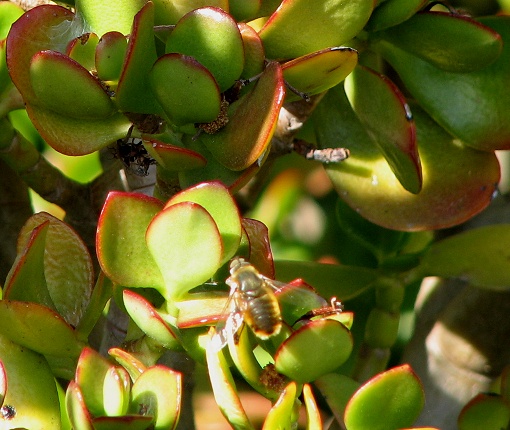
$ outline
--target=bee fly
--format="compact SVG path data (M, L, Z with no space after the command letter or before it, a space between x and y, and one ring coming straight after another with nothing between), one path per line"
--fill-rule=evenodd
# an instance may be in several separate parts
M230 276L225 283L231 288L227 306L233 301L236 309L228 316L224 329L216 332L213 342L213 348L221 349L227 343L228 337L234 335L243 323L246 323L257 337L263 340L276 335L280 332L282 325L282 319L279 304L274 292L277 288L272 280L260 274L254 266L240 257L236 257L230 263Z

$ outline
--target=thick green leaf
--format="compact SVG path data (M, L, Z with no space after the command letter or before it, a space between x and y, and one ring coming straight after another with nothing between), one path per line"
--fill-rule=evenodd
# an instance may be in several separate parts
M345 92L354 111L361 121L365 125L387 161L398 180L407 191L417 194L422 188L422 174L416 139L416 130L410 108L405 98L396 85L385 76L381 75L370 69L359 65L345 80Z
M352 0L348 2L340 0L322 0L312 2L308 0L284 0L278 8L265 24L259 33L264 45L268 59L289 59L299 57L326 48L341 45L351 39L359 33L367 22L374 6L373 0Z
M95 33L85 33L70 42L66 50L65 54L85 68L88 71L95 70L95 54L99 39Z
M226 187L221 182L215 181L200 184L186 189L172 197L165 205L165 209L179 202L193 202L200 205L211 215L217 226L223 243L223 253L221 263L222 264L231 259L235 254L239 246L241 235L241 221L238 209L236 203Z
M118 80L121 74L125 56L127 49L127 38L121 32L107 32L100 38L95 51L95 67L99 78L104 81Z
M330 373L319 378L313 383L315 385L325 399L335 417L338 422L343 423L345 408L351 397L359 387L359 383L348 377L347 376L335 373Z
M171 328L161 317L151 303L141 296L127 289L123 291L123 303L128 313L135 323L143 332L166 348L169 349L175 348L178 344L177 338Z
M433 244L424 255L419 269L427 276L438 276L446 278L460 278L475 286L499 290L508 290L510 283L510 251L507 245L510 240L510 224L500 224L481 227L457 234Z
M96 245L99 262L105 274L118 284L128 287L142 287L163 288L164 284L162 276L145 243L145 235L150 222L157 213L164 207L159 200L139 194L131 193L111 192L107 198L98 222Z
M149 76L149 80L153 93L167 115L174 124L180 126L190 123L208 123L214 121L220 113L220 106L221 102L220 91L216 82L210 71L194 58L190 56L172 53L160 57L151 70Z
M111 366L108 370L103 381L103 403L105 411L108 416L114 416L116 417L125 415L128 410L130 398L131 381L126 370L120 367Z
M124 415L122 416L111 417L109 416L104 416L93 419L94 430L144 430L149 429L153 420L153 416L133 415Z
M250 93L243 97L231 106L235 110L233 115L229 109L229 122L224 128L212 135L202 134L199 138L219 162L229 169L236 171L244 170L262 158L268 148L276 126L279 112L284 100L285 90L281 67L278 63L273 62L268 65Z
M429 114L449 132L460 139L467 145L487 151L510 148L510 114L506 100L510 100L510 88L507 84L510 71L510 38L510 16L480 18L480 22L498 32L505 42L502 54L494 63L480 70L469 73L457 73L447 72L436 67L414 55L386 42L380 42L374 46L395 69L407 88Z
M90 347L85 347L81 352L76 369L75 377L75 381L80 388L81 395L88 411L94 416L100 416L106 414L103 398L103 384L109 369L114 367L113 364Z
M464 406L458 417L458 426L459 430L477 430L482 428L485 430L498 430L507 428L510 422L510 406L504 399L499 396L490 394L480 393Z
M122 366L127 370L132 380L132 381L136 381L138 378L147 368L142 362L129 353L119 348L109 348L108 354L112 357Z
M7 390L3 404L13 407L15 412L14 416L8 420L0 419L1 427L5 429L19 429L23 428L34 430L61 429L59 402L56 387L56 382L44 357L32 351L13 342L0 334L0 361L4 368L7 381ZM2 317L2 325L9 324Z
M132 390L131 409L133 412L151 415L155 417L154 426L154 430L169 430L174 429L177 424L180 415L182 396L182 378L181 373L161 365L157 365L147 369L136 381L133 385Z
M181 17L182 17L187 13L198 8L209 6L217 7L227 11L229 10L229 4L228 0L188 0L184 1L176 0L154 0L155 8L156 25L161 25L176 24Z
M399 24L408 19L422 8L430 0L387 0L385 1L380 1L375 10L374 10L366 27L370 31L378 31Z
M76 156L89 154L102 148L126 136L132 124L125 116L119 113L103 119L88 119L75 118L64 116L49 110L40 108L35 105L26 104L26 108L30 118L44 140L57 151L67 155L72 155Z
M17 19L23 15L24 11L21 7L16 4L9 2L0 2L0 40L6 38L12 25Z
M315 400L311 386L308 384L303 385L303 396L307 414L307 429L313 430L314 429L319 429L323 428L322 419L321 420L320 410Z
M226 360L221 349L217 350L210 345L206 348L207 366L212 388L215 399L222 413L230 424L236 429L245 430L253 430L254 428L250 422L242 405L238 394L235 385L233 378ZM214 332L212 328L210 332Z
M223 245L217 225L209 213L200 204L185 202L177 203L167 208L154 217L147 230L146 240L149 251L159 268L165 283L165 288L159 288L160 293L168 300L178 298L190 290L211 278L220 266L223 253Z
M252 78L262 72L264 68L265 56L264 48L261 40L258 34L250 25L243 23L238 23L239 28L243 43L244 53L244 65L241 77L247 79Z
M345 47L337 47L324 49L295 59L287 62L282 65L283 76L286 82L298 90L309 95L317 94L325 91L343 81L354 69L357 63L358 57L357 51L351 48ZM286 98L285 102L299 100L299 96L291 92L287 92Z
M425 401L423 389L419 380L408 365L403 365L391 369L374 377L362 386L352 397L346 407L344 419L346 427L350 430L391 430L411 426L420 413Z
M207 164L207 160L199 153L184 147L169 144L153 139L144 140L144 146L149 153L158 163L162 167L166 170L173 171L178 171L195 169L203 167Z
M30 231L30 236L26 238L10 271L7 276L3 294L6 299L23 301L37 303L56 311L56 308L50 295L44 274L44 256L46 243L46 239L49 228L49 222L45 222Z
M92 422L92 418L86 407L81 390L77 383L71 380L67 388L65 402L67 414L71 422L73 429L78 430L95 430Z
M30 63L34 54L40 51L49 49L64 52L66 46L69 41L82 34L81 24L72 12L65 8L53 5L43 5L26 13L14 23L8 36L6 46L7 64L11 78L26 102L33 101L36 97L32 88L30 78Z
M447 133L416 106L412 106L417 132L417 139L423 172L423 189L417 196L405 191L395 177L386 161L374 145L350 108L341 88L336 87L328 92L315 111L313 118L319 144L323 147L344 146L344 142L349 141L350 157L339 165L327 166L328 173L339 195L358 213L372 222L385 227L405 231L417 231L449 227L465 221L486 207L491 200L500 176L497 158L493 153L484 153L467 147Z
M290 382L282 392L278 400L271 409L267 415L262 428L264 430L280 429L283 430L291 430L294 426L294 410L297 392L297 384L294 382Z
M377 36L398 47L428 62L438 68L452 72L460 72L465 73L481 69L495 61L501 53L503 43L498 33L474 20L465 16L441 12L421 12L399 25L378 33Z
M127 35L130 31L134 16L145 4L147 0L111 0L107 2L99 2L92 0L75 0L75 5L77 9L94 32L100 36L109 31L117 31Z
M123 67L122 73L119 80L116 93L116 101L120 109L125 112L162 114L162 109L154 97L149 84L149 72L157 59L153 25L154 27L154 4L148 1L143 8L135 15Z
M56 313L44 306L34 303L14 301L4 299L0 301L0 320L3 322L0 326L0 333L14 342L24 347L45 355L49 355L76 358L78 357L82 348L82 344L78 342L71 327Z
M244 52L242 38L236 22L229 14L218 8L210 7L205 7L191 11L181 18L167 40L165 53L177 53L192 57L207 69L215 77L221 93L231 87L240 76L244 66Z
M51 299L56 309L70 325L76 326L80 320L90 299L94 283L94 274L92 260L86 246L74 230L62 221L45 212L41 212L32 216L24 225L18 240L18 253L27 245L32 231L36 227L48 221L49 225L45 243L44 258L44 276ZM9 297L12 299L21 300L16 297Z
M282 343L275 355L275 368L279 372L298 382L304 383L313 381L319 377L333 371L346 361L353 349L353 340L349 330L337 321L329 319L312 320L301 327Z
M318 263L302 261L275 261L276 273L277 280L288 282L297 278L301 278L316 289L322 296L327 297L335 296L343 300L355 297L360 294L366 291L379 276L376 270L365 268L340 265Z

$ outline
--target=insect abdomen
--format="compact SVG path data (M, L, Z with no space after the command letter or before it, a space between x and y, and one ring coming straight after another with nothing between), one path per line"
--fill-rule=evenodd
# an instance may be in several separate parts
M276 297L272 294L265 294L246 302L246 309L245 320L259 338L264 339L279 333L282 326L280 310Z

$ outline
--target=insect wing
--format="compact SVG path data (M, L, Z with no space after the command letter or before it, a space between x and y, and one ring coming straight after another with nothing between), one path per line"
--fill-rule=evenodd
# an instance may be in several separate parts
M221 315L226 317L221 319L216 326L209 346L216 352L223 348L228 342L229 337L234 335L243 323L243 317L237 308L235 299L236 289L232 288Z

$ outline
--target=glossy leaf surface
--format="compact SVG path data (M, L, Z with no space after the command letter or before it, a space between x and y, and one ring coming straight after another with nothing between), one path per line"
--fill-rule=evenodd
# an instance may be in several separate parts
M329 48L300 57L284 63L282 67L283 74L285 81L300 91L309 95L313 95L325 91L343 81L354 69L357 63L358 57L357 51L351 48L345 47L340 47L336 48ZM299 96L289 91L286 96L286 102L299 100Z
M149 80L149 72L157 58L153 27L154 25L154 6L152 2L148 2L135 16L128 45L122 72L119 81L116 93L116 101L120 109L127 112L160 114L163 111L156 101L150 87Z
M103 399L103 384L109 370L114 365L90 347L85 347L81 352L76 369L75 377L75 381L80 388L80 391L87 409L93 416L101 416L106 414Z
M238 23L239 30L242 38L244 51L244 65L241 77L247 79L252 78L263 71L264 67L265 55L263 44L257 32L250 26L244 23Z
M106 32L99 40L95 52L95 67L99 78L104 81L114 80L118 80L121 74L125 56L127 49L127 39L121 32Z
M499 290L507 290L510 284L510 269L509 265L510 259L509 251L506 245L510 239L510 224L499 224L490 226L485 226L460 233L432 244L422 259L420 270L429 275L440 276L446 278L460 278L475 286Z
M207 160L200 154L187 148L182 147L169 144L153 139L148 140L144 140L144 146L152 157L157 161L160 166L167 170L176 171L195 169L203 167L207 164Z
M263 430L269 430L278 428L285 429L291 429L293 426L293 415L294 403L296 399L297 390L297 386L295 382L291 382L285 387L277 401L268 413L264 423Z
M510 123L508 106L506 102L510 97L510 88L507 84L507 77L510 72L510 46L506 41L510 40L510 17L501 16L480 19L480 22L498 32L505 43L502 53L494 63L480 70L469 73L451 73L437 68L414 55L385 42L379 44L375 47L395 69L407 88L429 114L450 133L462 140L465 144L481 150L510 149Z
M146 414L155 416L154 427L155 430L169 430L174 429L177 424L180 414L182 390L182 382L180 373L161 365L157 365L147 369L136 381L133 385L132 390L132 395L131 408L138 413L142 408Z
M126 136L132 123L123 115L119 113L104 119L89 119L87 120L65 116L37 106L27 104L26 108L31 120L45 141L56 150L66 155L86 155L98 150Z
M507 427L510 422L510 405L503 399L500 396L480 393L464 406L458 417L458 426L459 430L476 430L482 428L489 430L498 430Z
M333 320L323 319L310 322L300 328L282 343L275 356L275 366L277 371L298 382L311 382L323 375L332 372L347 360L352 350L353 340L349 330L340 323Z
M34 303L30 303L7 300L5 299L0 301L0 318L3 323L0 327L0 334L8 338L22 346L42 354L56 356L77 358L80 353L82 347L81 343L77 341L72 328L56 313L44 306Z
M135 323L143 332L166 348L170 349L176 347L178 343L176 336L170 327L161 317L150 303L146 299L130 290L123 290L123 303L128 313Z
M32 88L30 78L30 63L33 55L40 51L50 49L62 52L69 41L81 34L81 29L74 20L74 14L63 7L51 5L44 5L24 14L12 27L8 37L6 46L7 64L11 78L27 103L33 101L36 97Z
M187 201L196 203L203 207L213 218L217 226L222 239L223 249L222 264L234 256L240 242L241 236L241 220L237 206L233 198L226 187L221 182L215 181L196 185L184 190L173 197L166 203L165 209L170 207L174 204Z
M200 139L219 162L229 169L236 171L244 170L254 163L264 154L270 143L277 121L279 112L283 102L285 91L281 68L278 63L273 62L268 65L251 92L243 97L233 105L235 110L228 123L224 128L212 135L201 135Z
M88 71L95 69L95 53L99 38L95 33L84 33L84 34L76 38L69 43L65 53L71 59L78 63Z
M267 57L271 59L287 59L299 57L326 48L341 45L354 37L364 26L368 20L372 11L374 2L370 0L354 0L347 2L339 0L323 0L312 2L305 0L284 0L278 8L265 24L259 33L264 45Z
M15 411L15 416L8 420L0 419L1 426L6 429L23 428L34 430L45 430L50 428L57 430L61 428L59 404L56 387L56 382L44 357L32 351L13 342L0 334L0 360L5 371L7 390L4 400L3 405L8 405L13 407ZM3 324L7 323L2 318ZM30 380L26 379L29 374Z
M213 218L202 206L191 202L180 202L167 208L154 217L148 228L146 238L149 250L159 268L165 282L165 287L160 290L161 294L167 299L180 297L191 289L206 281L213 276L220 264L223 253L223 246L218 228Z
M158 288L163 286L163 278L150 253L145 241L146 230L153 217L162 209L163 205L160 200L138 194L111 192L108 196L99 219L96 244L99 261L103 270L114 282L127 287L149 287Z
M230 15L218 8L204 7L192 11L181 18L167 40L166 47L166 53L177 53L192 57L205 67L215 77L221 93L231 87L240 76L244 66L244 52L242 39L236 23Z
M77 430L95 430L92 422L92 418L86 407L80 387L78 385L75 381L70 381L67 388L65 402L67 414L73 427Z
M495 61L501 53L502 41L497 32L468 17L440 12L423 12L415 15L403 23L377 34L388 42L417 56L438 68L452 72L469 72L481 69Z
M106 3L102 2L98 2L91 0L76 0L76 6L89 26L93 29L94 32L100 36L109 31L117 31L125 34L129 34L134 16L145 4L145 0L132 0L128 1L122 0L114 0Z
M150 72L149 79L152 90L163 109L173 123L180 126L190 123L206 123L214 121L219 114L221 100L218 85L208 69L192 57L184 55L171 53L160 57Z
M358 66L347 78L345 82L345 90L350 103L355 113L367 129L380 149L398 180L406 190L415 194L421 190L422 184L422 174L416 139L416 130L409 105L397 86L386 77L362 66Z
M193 10L206 6L211 6L220 8L228 12L229 6L228 0L188 0L184 1L178 0L154 0L156 14L156 24L176 24L180 18L181 18L187 13Z
M339 195L355 210L368 220L384 227L405 231L415 231L448 227L462 222L484 209L490 201L499 179L499 164L494 154L475 151L450 136L416 106L412 106L417 132L417 140L423 172L423 186L420 194L414 195L403 189L380 153L371 142L369 137L348 106L340 88L328 92L313 114L320 146L327 147L343 146L343 142L349 139L351 156L340 165L328 166L327 170ZM451 202L446 207L445 201Z
M374 10L366 27L370 31L378 31L399 24L412 16L421 9L424 5L428 3L428 0L387 0L379 3L375 10Z
M368 381L356 392L347 405L344 418L346 427L351 430L360 430L368 428L375 430L387 430L411 426L418 416L424 404L424 394L421 384L416 376L408 365L402 365L380 374Z

